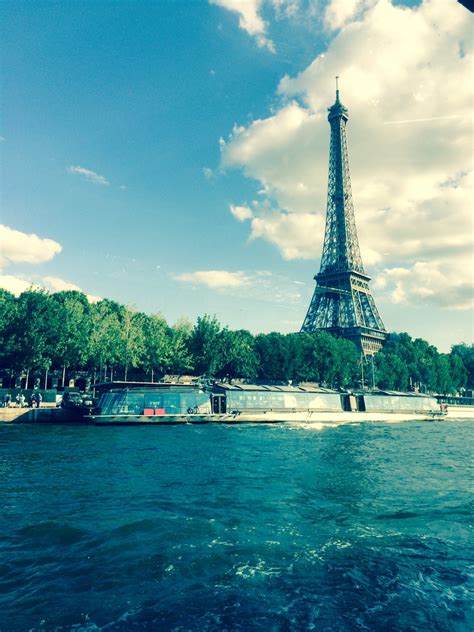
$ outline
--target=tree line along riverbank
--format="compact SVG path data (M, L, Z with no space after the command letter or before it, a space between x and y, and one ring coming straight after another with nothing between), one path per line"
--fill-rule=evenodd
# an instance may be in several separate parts
M407 333L392 333L370 366L365 366L353 342L335 338L324 332L283 334L276 332L254 335L246 330L233 330L221 325L215 317L204 315L194 323L182 318L171 327L160 313L148 314L107 299L91 304L83 293L76 291L64 291L51 294L44 290L30 289L18 297L0 288L0 367L4 386L12 386L23 375L23 388L33 387L33 381L42 387L48 384L48 377L55 371L62 386L79 372L94 381L113 377L120 379L157 380L165 374L207 376L223 379L241 379L292 382L310 381L331 387L343 387L360 385L365 370L365 382L382 388L402 391L417 388L423 391L451 394L474 386L474 346L461 343L453 346L449 354L442 353L423 339L412 339Z

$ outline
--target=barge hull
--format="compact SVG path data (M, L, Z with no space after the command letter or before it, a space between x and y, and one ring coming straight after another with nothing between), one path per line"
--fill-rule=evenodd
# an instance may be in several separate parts
M96 425L165 425L218 423L223 424L259 423L355 423L364 421L377 422L393 422L417 420L426 421L444 418L445 414L437 412L421 412L403 413L399 412L389 413L385 411L379 413L375 412L328 412L319 411L313 412L277 413L273 412L251 413L236 413L205 415L166 415L154 416L132 415L97 415L91 416L91 421Z

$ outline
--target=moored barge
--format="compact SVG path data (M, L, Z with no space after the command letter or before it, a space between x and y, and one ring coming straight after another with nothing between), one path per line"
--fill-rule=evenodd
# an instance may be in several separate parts
M90 416L90 420L97 425L173 424L236 423L320 422L333 423L342 422L375 421L430 420L445 416L445 412L435 398L427 395L381 391L342 392L310 386L231 384L217 382L209 385L157 383L115 383L97 385L98 392L102 392L97 409Z

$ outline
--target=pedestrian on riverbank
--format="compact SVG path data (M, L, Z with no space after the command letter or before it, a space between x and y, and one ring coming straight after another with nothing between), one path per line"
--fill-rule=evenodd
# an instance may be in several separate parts
M8 408L11 406L12 398L11 394L9 392L5 394L4 399L4 407Z

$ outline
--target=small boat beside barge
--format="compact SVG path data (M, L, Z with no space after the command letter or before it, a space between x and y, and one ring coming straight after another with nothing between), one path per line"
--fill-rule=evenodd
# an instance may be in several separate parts
M176 424L233 423L251 423L310 422L343 423L365 421L433 420L446 415L445 407L439 404L434 397L419 394L377 391L343 392L311 386L233 384L217 383L209 385L157 383L109 383L96 385L96 389L102 394L97 408L88 418L96 425Z

